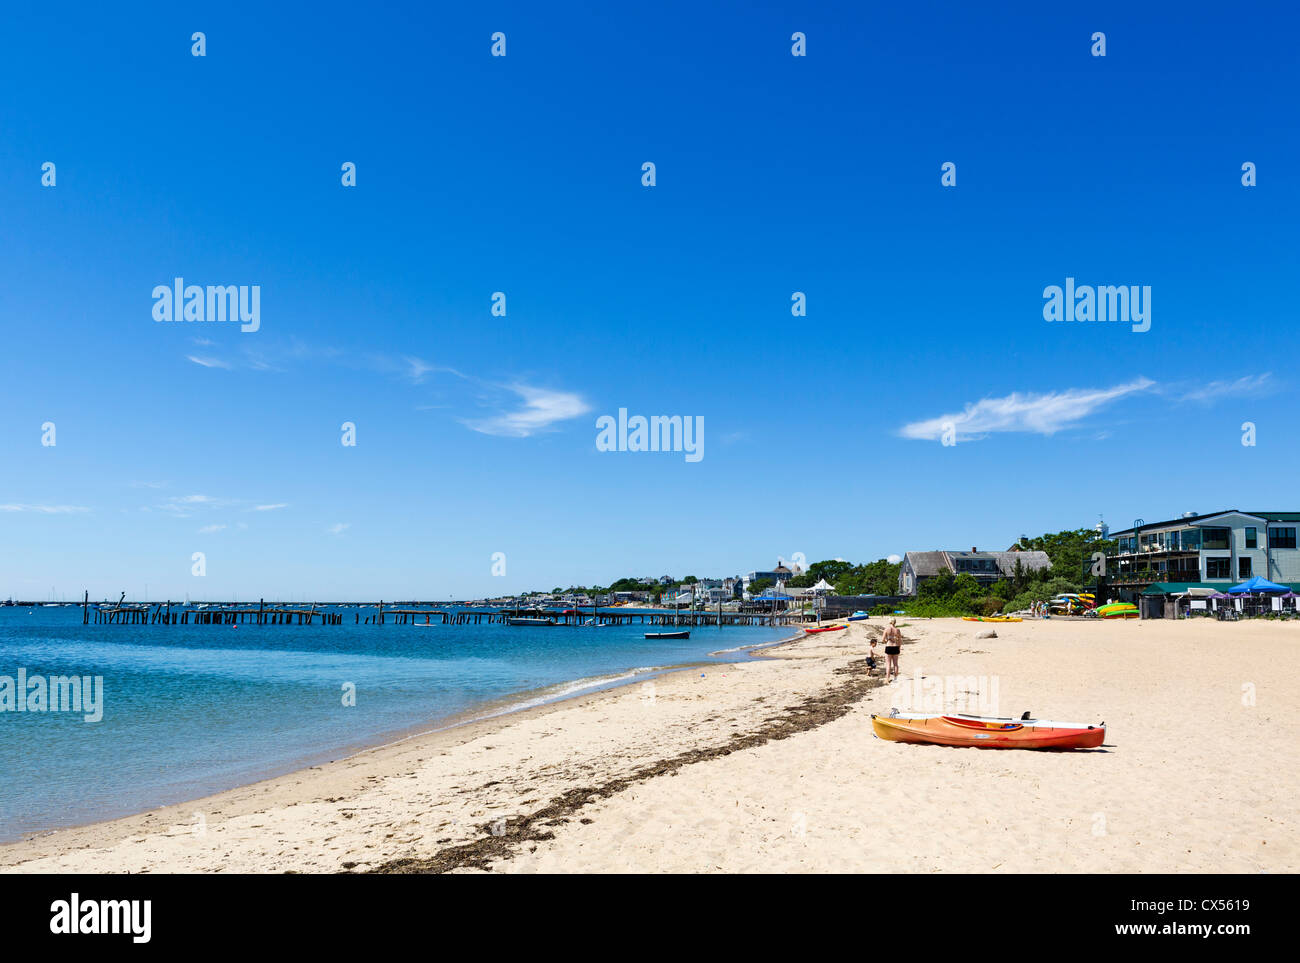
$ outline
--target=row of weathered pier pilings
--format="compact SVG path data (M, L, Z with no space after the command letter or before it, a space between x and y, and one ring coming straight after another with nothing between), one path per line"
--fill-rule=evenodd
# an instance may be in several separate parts
M263 599L258 605L218 604L197 608L171 603L125 603L90 605L87 596L83 603L83 624L158 625L343 625L346 613L335 609L354 607L354 624L455 625L510 624L512 619L549 619L557 626L604 625L693 626L777 626L801 623L804 619L799 612L733 612L697 610L645 612L529 608L462 610L386 607L384 603L344 603L303 608L267 607Z
M452 612L441 610L390 609L364 617L364 624L419 624L468 625L506 623L515 618L549 619L557 626L579 626L595 622L602 625L698 626L746 626L795 624L804 621L799 613L781 613L689 612L623 613L617 612L575 613L556 610L508 610ZM363 622L358 612L356 622Z
M314 610L251 608L221 608L194 610L183 608L173 609L170 603L91 606L83 614L83 624L173 625L178 624L228 625L237 624L282 625L312 625L318 618L321 625L341 625L344 619L342 613L318 612Z

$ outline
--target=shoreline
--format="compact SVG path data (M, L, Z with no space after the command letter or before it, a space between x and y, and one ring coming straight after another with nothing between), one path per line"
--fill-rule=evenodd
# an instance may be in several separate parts
M994 638L977 637L987 627L947 619L903 620L902 678L888 686L861 671L868 642L884 623L851 623L847 630L772 643L747 659L673 670L637 686L623 685L415 738L207 798L0 847L0 871L49 873L234 872L270 873L471 872L543 873L712 872L1220 873L1295 872L1300 865L1300 827L1293 801L1300 775L1298 626L1286 623L1062 620L998 624ZM1107 743L1089 752L993 751L906 745L875 739L869 717L893 708L930 710L930 685L949 710L1107 721Z
M11 852L69 834L92 834L101 831L112 837L131 836L135 822L203 807L215 809L248 793L268 790L281 781L299 779L310 773L346 765L366 756L400 748L413 741L465 733L466 740L477 736L482 728L490 732L494 723L504 723L518 716L541 713L562 705L595 699L625 687L708 666L730 665L756 657L760 651L790 643L804 636L801 628L796 635L772 641L753 643L706 653L707 657L717 661L696 661L649 667L635 667L613 675L581 677L487 701L475 708L411 726L415 731L392 730L370 739L314 754L286 770L278 770L232 787L197 795L126 814L24 832L19 838L0 842L0 872L8 871L15 865L7 858ZM340 753L325 761L309 761L333 753Z

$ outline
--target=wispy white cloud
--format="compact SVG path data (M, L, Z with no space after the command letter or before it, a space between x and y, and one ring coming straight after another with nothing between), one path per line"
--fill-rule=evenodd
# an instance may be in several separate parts
M296 345L289 348L269 351L260 345L256 347L241 343L239 353L242 357L228 359L208 354L193 354L185 355L188 361L204 367L228 370L248 370L266 372L281 372L285 370L277 361L280 356L297 360L306 360L309 355L301 353ZM200 337L191 339L194 344L204 347L216 346L213 341Z
M422 383L426 375L438 369L435 366L419 358L413 357L406 357L404 360L407 366L407 375L414 383Z
M224 524L214 524L210 525L204 526L198 530L198 534L211 534L225 529L228 526Z
M221 497L198 493L170 497L153 507L160 511L168 513L177 518L188 518L199 512L207 512L218 509L241 510L247 512L265 512L279 510L289 507L289 503L250 504L249 500L239 498ZM237 527L248 527L243 523L238 523ZM146 507L144 511L151 510Z
M342 534L341 533L350 527L350 523L335 523L327 528L327 532L334 535Z
M232 499L219 498L203 494L191 494L182 496L173 496L156 506L160 510L171 514L179 518L186 518L191 516L196 510L216 508L232 504Z
M1245 376L1234 380L1220 380L1210 382L1198 388L1190 390L1183 394L1179 400L1206 403L1224 397L1258 397L1269 393L1276 388L1276 382L1272 380L1272 372L1266 372L1261 374Z
M193 355L186 355L187 359L196 364L209 368L217 368L229 370L233 367L229 363L217 358L207 357L201 357Z
M186 355L188 361L205 367L234 370L281 371L279 364L308 361L331 363L404 381L412 385L424 385L433 381L432 375L445 375L477 387L481 406L501 408L498 413L484 417L460 419L463 424L480 433L509 437L527 437L550 429L559 422L586 414L592 409L578 393L538 388L522 383L504 385L490 382L418 356L381 353L364 354L291 340L288 346L259 342L257 349L241 346L242 354L230 360L206 354ZM421 412L459 407L440 398L422 400L414 407ZM517 404L499 403L502 391L511 393L520 399ZM436 394L442 394L445 385L439 385ZM740 440L743 434L727 440Z
M250 348L245 348L243 352L245 357L247 366L251 369L257 371L263 371L282 372L284 369L272 362L264 352Z
M465 424L472 429L486 434L511 437L526 437L549 429L558 422L578 417L590 411L590 407L578 394L537 388L522 384L506 386L523 400L523 405L514 410L504 412L486 419L466 420Z
M44 514L72 514L90 512L89 508L84 506L62 505L32 504L0 504L0 512L6 512L15 513L22 512Z
M160 489L168 486L168 482L135 481L131 483L131 487L138 488Z
M1015 393L999 398L986 398L974 403L968 403L963 410L904 425L900 430L902 437L925 440L940 440L951 428L957 441L977 439L996 432L1016 432L1049 435L1073 426L1104 406L1121 398L1149 390L1155 383L1144 377L1131 382L1104 389L1086 389L1074 388L1048 393Z

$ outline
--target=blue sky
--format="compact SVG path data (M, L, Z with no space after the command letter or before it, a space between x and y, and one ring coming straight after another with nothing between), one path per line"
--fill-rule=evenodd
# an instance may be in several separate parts
M997 5L813 5L665 5L489 4L477 10L208 4L6 10L0 63L0 325L0 597L139 595L180 598L467 597L649 574L735 575L788 557L869 559L933 547L1004 547L1021 534L1227 508L1296 510L1297 151L1295 13L1284 6ZM181 275L188 283L261 285L261 330L216 323L154 323L151 291ZM1044 287L1077 283L1151 286L1152 327L1043 320ZM703 417L706 455L597 451L595 419L616 412ZM957 424L957 445L942 444L917 424ZM790 56L792 32L807 34L807 57ZM507 34L507 56L490 57L492 32ZM940 186L940 165L957 164L957 186ZM357 164L357 187L340 185L343 162ZM794 291L807 294L807 317L790 315ZM1106 57L1090 56L1093 32L1106 32ZM191 57L192 32L206 33L206 57ZM340 444L342 422L357 424L357 446ZM494 291L507 294L507 316L489 313ZM506 577L491 576L492 553L506 553ZM1258 186L1242 186L1242 163L1256 164ZM656 164L656 186L641 186L643 162ZM207 576L190 575L196 551L207 555ZM56 163L56 186L41 186L44 162ZM56 446L41 445L43 423L56 424Z

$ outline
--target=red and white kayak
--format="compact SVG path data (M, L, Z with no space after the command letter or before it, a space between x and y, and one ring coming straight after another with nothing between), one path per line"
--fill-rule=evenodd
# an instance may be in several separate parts
M1103 744L1106 734L1105 723L1094 725L1031 719L1014 719L957 714L943 715L895 712L889 716L872 715L873 730L879 738L906 743L979 748L1064 749L1097 748Z

